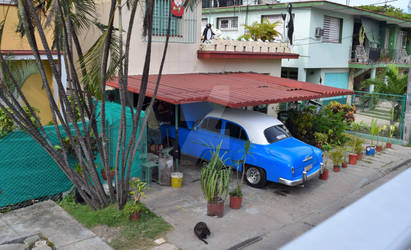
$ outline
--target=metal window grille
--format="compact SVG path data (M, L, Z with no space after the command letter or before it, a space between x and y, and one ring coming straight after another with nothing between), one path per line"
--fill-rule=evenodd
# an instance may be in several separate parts
M195 43L197 36L197 13L195 7L192 11L189 7L186 7L183 16L180 18L172 16L170 26L170 43ZM168 18L170 5L170 0L155 0L155 4L153 22L153 42L164 42L166 38L168 22Z
M324 16L324 22L323 27L324 31L323 38L322 42L327 43L340 43L340 36L342 19L328 16Z
M238 28L238 17L228 17L226 18L218 18L218 28L221 30L237 30Z

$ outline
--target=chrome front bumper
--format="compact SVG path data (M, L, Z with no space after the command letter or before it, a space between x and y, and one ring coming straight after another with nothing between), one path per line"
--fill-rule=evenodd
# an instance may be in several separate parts
M324 171L323 170L324 167L322 162L320 165L320 168L314 172L309 174L308 176L304 170L303 173L303 177L299 179L294 180L290 180L282 178L279 178L278 181L280 183L289 186L296 186L304 183L313 178L317 176Z

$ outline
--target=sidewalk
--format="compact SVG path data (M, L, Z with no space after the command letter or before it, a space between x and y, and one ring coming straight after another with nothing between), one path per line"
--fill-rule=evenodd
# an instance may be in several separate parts
M19 209L6 213L0 215L0 249L19 249L25 245L14 244L15 246L4 244L3 243L26 238L28 236L40 233L53 243L58 250L80 250L84 249L91 250L108 250L112 249L92 232L84 227L54 202L52 201L45 201L34 205Z
M200 168L191 161L183 159L181 169L184 173L183 189L174 189L153 184L152 188L144 202L151 210L171 224L175 229L167 234L167 241L183 249L227 249L257 237L256 242L245 249L275 249L292 240L363 196L408 167L407 166L411 161L411 148L393 145L393 149L386 149L374 157L366 156L355 166L350 165L337 173L332 172L332 166L329 166L330 173L328 181L323 181L316 178L309 182L305 186L289 187L279 184L271 183L262 189L256 189L243 185L243 207L239 210L231 210L227 201L225 205L224 218L218 218L206 216L206 203L200 190L199 175ZM201 220L207 223L211 231L207 245L197 239L193 232L194 225Z

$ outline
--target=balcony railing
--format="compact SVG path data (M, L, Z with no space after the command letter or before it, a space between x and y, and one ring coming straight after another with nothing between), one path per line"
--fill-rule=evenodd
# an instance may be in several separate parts
M217 39L213 39L206 43L200 45L200 51L208 51L231 52L243 52L264 53L291 53L288 43L274 42L245 41L231 40Z
M357 45L352 52L352 56L351 63L368 64L388 63L403 64L410 64L410 59L409 55L405 49L390 49L372 48L368 48L363 46Z

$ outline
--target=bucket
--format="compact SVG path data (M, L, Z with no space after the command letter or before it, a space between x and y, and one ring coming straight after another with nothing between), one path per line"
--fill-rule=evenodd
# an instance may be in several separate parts
M175 172L171 173L171 187L174 188L180 188L182 187L183 173L179 172Z

